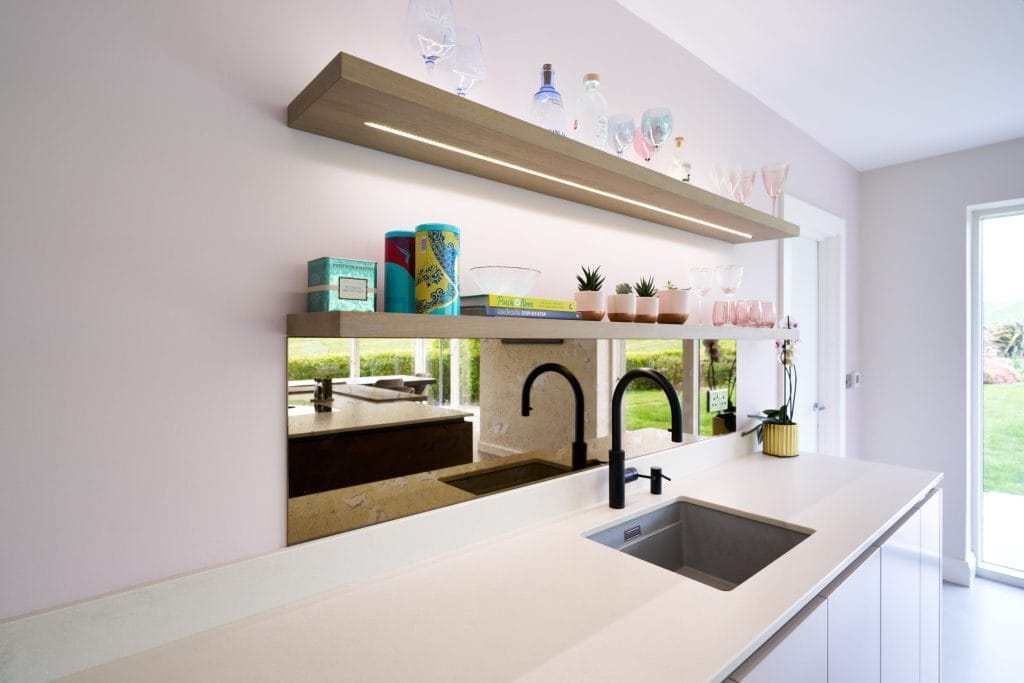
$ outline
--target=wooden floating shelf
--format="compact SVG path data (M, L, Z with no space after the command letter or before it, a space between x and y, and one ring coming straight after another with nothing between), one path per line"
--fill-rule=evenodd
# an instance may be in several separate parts
M293 337L336 338L502 338L525 339L718 339L765 340L798 339L798 329L696 326L688 324L683 325L485 317L481 316L454 316L356 312L290 313L287 317L287 336Z
M288 107L288 123L290 127L386 152L724 241L742 243L798 236L798 226L579 142L545 130L529 123L345 53L339 53Z

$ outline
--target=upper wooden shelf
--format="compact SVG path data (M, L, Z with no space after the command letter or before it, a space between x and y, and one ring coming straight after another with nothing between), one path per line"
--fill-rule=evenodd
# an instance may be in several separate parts
M742 243L798 236L798 226L637 164L548 131L527 122L342 52L337 55L288 107L288 126L333 138L686 231L729 242Z
M292 313L287 316L287 333L289 337L353 338L485 338L546 339L558 338L595 339L726 339L762 340L799 339L798 329L697 326L689 324L685 325L507 318L356 312Z

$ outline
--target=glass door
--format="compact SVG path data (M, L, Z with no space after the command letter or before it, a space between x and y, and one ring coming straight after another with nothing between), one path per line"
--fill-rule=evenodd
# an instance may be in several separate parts
M981 267L981 349L982 353L981 424L982 438L979 481L975 490L979 497L980 532L978 545L979 569L1016 583L1024 579L1024 459L1024 272L1021 267L1024 256L1024 205L1012 209L983 216L978 221Z

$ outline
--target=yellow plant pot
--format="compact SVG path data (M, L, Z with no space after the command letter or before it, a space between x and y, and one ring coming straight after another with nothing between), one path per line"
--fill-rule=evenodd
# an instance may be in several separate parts
M795 424L763 424L762 434L763 454L781 457L791 457L799 455L799 426Z

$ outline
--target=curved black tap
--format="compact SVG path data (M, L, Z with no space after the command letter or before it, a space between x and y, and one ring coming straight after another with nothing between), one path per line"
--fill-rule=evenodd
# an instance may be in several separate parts
M621 444L622 436L622 404L625 392L629 384L636 379L645 378L652 380L662 389L668 400L671 412L671 423L672 441L678 443L683 441L682 424L682 411L679 399L670 381L660 373L650 368L637 368L626 373L619 381L614 390L612 400L612 444L609 453L609 507L621 510L625 505L625 454Z
M576 377L565 366L555 363L544 363L533 369L526 378L522 390L522 398L521 411L523 416L529 416L531 409L529 398L532 386L537 377L546 372L554 372L560 374L570 383L575 399L575 435L572 447L572 470L576 471L585 468L587 449L584 437L584 398L581 386Z

